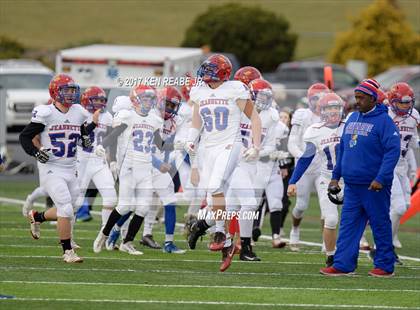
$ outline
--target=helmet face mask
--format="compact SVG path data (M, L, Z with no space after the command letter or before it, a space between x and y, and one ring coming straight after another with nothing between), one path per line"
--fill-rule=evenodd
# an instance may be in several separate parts
M70 107L71 105L80 103L80 88L71 77L65 74L59 74L52 79L49 86L49 90L51 98L56 102L61 104L66 107Z
M147 116L151 109L155 107L157 103L157 94L155 88L145 85L139 85L134 87L131 91L129 96L134 109L138 114L143 116Z
M326 94L330 93L330 89L324 84L320 83L316 83L312 85L308 89L307 93L308 105L310 110L314 113L318 115L319 115L320 112L318 103L321 98Z
M400 116L407 116L411 115L415 102L414 92L410 86L406 83L400 82L402 83L397 83L391 87L389 94L389 103L394 113Z
M260 111L269 109L272 105L273 99L273 94L271 89L263 89L261 90L252 92L252 98L254 102L256 108Z
M92 86L94 87L87 88L83 93L81 97L81 103L83 107L91 113L93 113L98 110L100 110L102 114L106 109L107 99L105 91L101 88L96 86Z
M323 122L324 122L328 125L334 126L338 125L341 121L343 117L343 106L339 104L332 104L321 108L321 118Z
M181 104L182 96L180 92L176 88L172 86L168 86L158 91L158 101L156 107L162 118L166 120L174 118L177 114Z
M338 95L334 93L330 93L324 95L319 101L319 106L321 119L327 126L331 127L338 126L343 118L344 114L344 103L342 99Z

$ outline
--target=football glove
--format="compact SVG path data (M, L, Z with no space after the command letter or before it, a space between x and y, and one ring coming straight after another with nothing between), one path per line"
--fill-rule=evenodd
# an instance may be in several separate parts
M51 150L50 149L46 149L42 147L34 154L34 155L37 160L41 163L46 163L49 159L50 155L47 153Z
M82 145L84 148L88 148L92 146L92 142L89 136L90 135L81 135L81 139ZM84 126L83 124L82 126Z
M95 149L95 153L98 157L105 158L106 156L106 151L102 145L98 145Z
M273 152L269 154L269 156L270 160L274 161L286 159L286 158L290 157L290 154L288 152L282 151L273 151Z
M257 160L259 156L259 150L253 146L245 151L243 155L246 161L248 162Z

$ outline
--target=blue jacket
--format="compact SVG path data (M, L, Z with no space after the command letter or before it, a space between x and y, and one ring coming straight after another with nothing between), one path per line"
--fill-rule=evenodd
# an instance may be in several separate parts
M345 125L341 139L337 159L337 163L333 171L333 179L338 180L343 177L345 183L354 184L369 184L374 180L384 185L391 185L393 178L393 171L399 159L401 150L400 145L400 137L398 129L392 120L389 116L387 107L382 104L377 104L374 110L365 114L358 112L354 112L348 119Z

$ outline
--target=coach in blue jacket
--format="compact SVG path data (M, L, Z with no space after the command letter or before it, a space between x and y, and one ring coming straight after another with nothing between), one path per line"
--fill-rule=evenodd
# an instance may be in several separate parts
M388 114L388 108L377 101L377 92L380 86L375 80L369 79L361 82L355 90L356 105L359 110L351 115L346 122L341 139L337 161L329 187L329 192L336 193L340 190L338 182L342 176L344 180L344 204L342 210L337 246L333 267L323 268L319 271L325 275L337 276L350 274L356 270L359 248L359 242L368 221L372 230L376 247L376 253L374 261L375 268L368 273L372 276L383 277L389 277L393 275L395 258L393 248L390 215L390 196L394 170L400 155L400 138L398 129Z

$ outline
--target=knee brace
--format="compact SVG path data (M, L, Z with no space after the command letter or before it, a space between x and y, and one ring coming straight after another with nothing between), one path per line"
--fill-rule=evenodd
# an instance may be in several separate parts
M324 222L324 227L330 229L336 229L338 222L338 214L327 214L329 215L325 215Z
M73 206L70 204L66 204L58 206L57 207L57 217L59 217L70 218L70 219L74 217L74 213Z
M301 219L303 216L304 212L306 209L301 210L301 209L298 208L298 205L297 205L293 208L292 213L293 217L297 219Z

